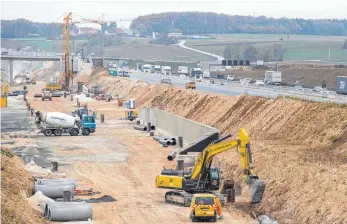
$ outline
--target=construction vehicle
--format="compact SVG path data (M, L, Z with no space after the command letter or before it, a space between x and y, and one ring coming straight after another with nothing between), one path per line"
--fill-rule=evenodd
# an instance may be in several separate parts
M241 157L241 166L243 170L243 177L245 181L251 188L251 203L254 204L261 202L265 188L264 182L255 174L249 140L248 134L244 128L240 128L237 139L224 141L232 135L229 135L213 142L208 146L199 154L192 172L188 175L179 176L175 175L158 175L155 181L157 189L158 188L176 189L166 192L165 197L166 202L188 207L190 205L193 195L197 193L210 193L218 197L222 205L225 203L225 196L217 192L220 188L221 183L219 167L211 167L214 156L233 148L238 147L238 152ZM225 183L230 182L230 180L226 180Z
M191 206L190 204L191 210L190 217L193 223L194 222L200 220L205 220L212 219L213 222L216 222L217 218L217 205L216 198L217 197L212 194L195 194L192 199Z
M194 82L188 82L187 84L186 82L185 88L188 89L196 89L196 83Z
M36 119L35 123L37 127L40 131L39 133L44 133L45 136L51 136L53 133L55 136L59 136L63 133L68 133L72 136L77 136L81 130L82 135L88 135L92 132L95 132L96 126L95 117L90 115L82 115L82 119L66 114L58 112L54 112L42 113L38 111L36 113Z
M138 111L132 110L128 111L126 111L125 114L125 120L129 120L131 121L135 120L138 116Z
M52 93L50 91L46 90L42 92L42 95L41 99L43 102L46 98L47 99L51 101L52 101Z
M47 84L45 87L46 90L53 91L59 91L63 90L63 85L59 83L49 83L51 84Z

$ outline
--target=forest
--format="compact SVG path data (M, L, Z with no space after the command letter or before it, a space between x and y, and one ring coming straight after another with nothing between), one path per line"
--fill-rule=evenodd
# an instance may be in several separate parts
M288 34L311 35L331 35L338 36L347 35L347 20L327 19L318 19L282 18L278 19L262 16L255 17L251 16L241 16L212 13L194 12L170 12L166 13L154 14L139 17L133 20L131 26L132 30L140 34L150 35L154 32L162 33L177 32L181 32L186 35L195 34L235 33L273 34Z

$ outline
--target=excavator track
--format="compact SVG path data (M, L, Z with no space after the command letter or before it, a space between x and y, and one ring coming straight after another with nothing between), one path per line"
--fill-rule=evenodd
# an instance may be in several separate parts
M176 190L178 191L170 191L166 192L165 197L165 202L167 203L174 204L185 207L189 207L191 203L192 197L193 195L184 191L180 191Z

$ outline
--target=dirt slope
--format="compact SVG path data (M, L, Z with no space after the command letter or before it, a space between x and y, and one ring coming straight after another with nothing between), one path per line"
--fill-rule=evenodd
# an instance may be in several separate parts
M1 219L1 223L11 224L14 223L18 224L25 223L30 223L35 224L46 223L40 215L39 212L33 210L30 206L26 200L26 196L31 195L31 189L33 184L33 180L31 176L24 169L24 165L20 158L16 157L8 152L8 150L2 148L1 151Z
M292 202L295 208L295 223L346 223L347 213L346 197L347 193L347 157L347 107L331 104L307 102L289 99L270 100L259 97L244 96L232 97L210 94L206 94L191 90L186 90L155 84L149 84L138 81L134 83L127 79L108 77L104 76L99 73L93 73L90 77L90 83L103 83L106 90L126 98L135 98L139 106L151 106L171 112L218 128L224 133L235 133L239 127L245 127L250 134L255 163L259 176L266 181L267 187L263 202L259 207L251 208L246 204L241 202L235 204L231 209L237 209L247 211L263 212L274 217L281 223L290 223ZM239 159L234 150L230 150L216 160L225 169L224 176L240 179L239 166Z

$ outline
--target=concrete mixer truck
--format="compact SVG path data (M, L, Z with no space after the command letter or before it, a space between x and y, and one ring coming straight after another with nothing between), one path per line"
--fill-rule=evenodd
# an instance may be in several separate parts
M38 111L36 114L35 122L37 127L40 131L39 133L44 133L45 136L51 136L52 134L55 136L59 136L63 133L68 133L72 136L77 136L80 132L87 137L91 132L95 132L96 127L95 118L94 116L84 114L81 120L77 115L76 117L66 114L58 112L54 112L42 113Z

